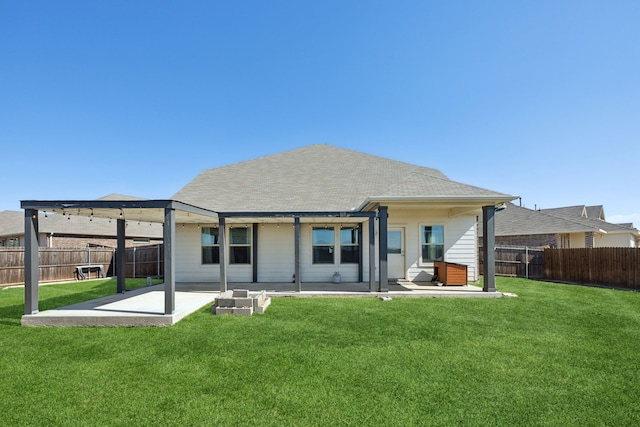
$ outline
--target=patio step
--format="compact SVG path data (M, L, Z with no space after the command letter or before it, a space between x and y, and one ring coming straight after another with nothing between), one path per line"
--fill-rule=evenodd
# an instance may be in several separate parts
M265 312L271 301L271 298L267 296L265 291L261 291L255 295L251 296L248 290L234 290L230 297L228 292L224 295L216 299L214 304L211 309L212 313L217 315L230 314L249 316L255 312L261 314Z

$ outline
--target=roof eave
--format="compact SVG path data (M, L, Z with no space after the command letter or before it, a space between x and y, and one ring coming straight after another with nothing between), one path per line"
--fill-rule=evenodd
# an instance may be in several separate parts
M509 202L518 198L518 196L506 195L477 196L430 196L426 197L406 196L380 196L368 197L356 210L360 211L365 210L369 210L382 203L397 203L401 202L408 203L433 203L474 204L479 206L492 205L497 205Z

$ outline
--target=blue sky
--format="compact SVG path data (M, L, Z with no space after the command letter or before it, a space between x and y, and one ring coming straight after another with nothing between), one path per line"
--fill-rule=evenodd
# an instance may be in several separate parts
M545 208L581 204L603 204L608 220L640 223L639 174L640 151L640 1L630 1L383 1L18 1L0 0L0 138L3 184L0 193L0 209L20 210L20 199L94 199L113 192L162 200L170 197L203 170L315 143L324 143L439 169L453 180L520 196L525 206Z

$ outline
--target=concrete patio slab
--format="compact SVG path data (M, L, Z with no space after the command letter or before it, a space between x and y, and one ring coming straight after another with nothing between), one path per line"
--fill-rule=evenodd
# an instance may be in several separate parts
M22 326L170 326L202 307L213 302L218 295L218 292L176 291L175 298L175 312L170 315L164 315L164 285L156 285L131 291L56 309L48 310L31 315L23 315L22 320Z
M164 315L164 285L160 284L73 305L22 316L22 325L29 326L171 326L183 318L208 304L212 304L219 295L219 283L177 283L176 288L174 314ZM503 295L499 292L483 292L481 288L473 285L461 286L436 286L430 283L418 283L400 281L389 284L389 293L369 292L368 283L303 283L303 292L295 292L293 283L230 283L227 290L244 289L254 292L265 290L268 297L345 297L440 298L444 297L461 298L498 298Z

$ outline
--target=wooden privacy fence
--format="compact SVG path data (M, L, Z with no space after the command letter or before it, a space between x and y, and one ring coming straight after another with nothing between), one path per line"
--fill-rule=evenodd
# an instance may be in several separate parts
M115 259L117 255L115 249L86 247L74 249L50 248L39 248L39 282L46 282L76 280L76 266L83 266L90 265L97 266L102 265L106 276L115 276ZM155 277L162 276L164 267L163 258L163 245L126 248L125 253L125 277ZM24 248L0 248L0 285L24 284ZM95 278L97 274L94 270L89 277Z
M126 248L125 269L125 273L126 277L134 278L155 277L159 277L163 275L164 267L164 255L163 244L148 246Z
M533 279L542 279L544 276L544 259L543 254L544 250L539 248L519 247L495 247L495 274L499 276L519 277ZM480 274L483 274L484 252L482 247L480 247L479 256L479 264Z
M610 286L626 288L637 290L640 288L640 248L588 248L586 249L544 249L544 279L553 281Z

